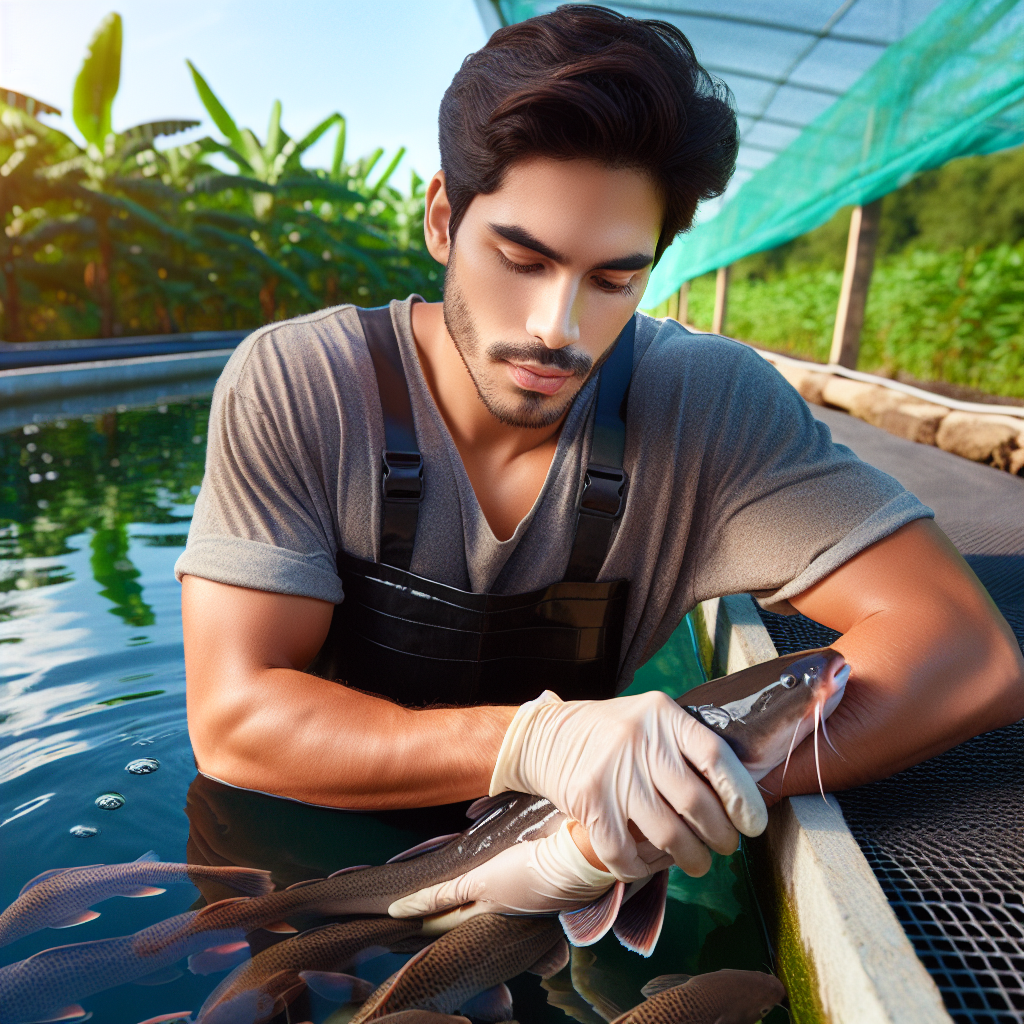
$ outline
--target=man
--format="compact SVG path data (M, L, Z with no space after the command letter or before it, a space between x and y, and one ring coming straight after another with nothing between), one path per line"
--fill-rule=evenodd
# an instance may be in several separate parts
M641 879L673 862L694 875L766 824L762 797L730 749L661 694L615 697L700 599L750 590L772 607L797 610L845 634L836 644L854 671L829 730L842 756L824 760L825 784L838 789L883 776L1024 714L1023 663L1011 633L966 565L911 494L837 445L772 368L746 347L635 314L652 266L704 199L722 192L734 167L737 128L726 90L701 70L687 41L672 27L575 5L500 31L457 73L439 112L442 166L427 190L425 230L429 252L447 268L443 304L411 298L378 312L339 307L259 330L238 349L218 384L211 415L207 471L187 549L181 558L190 733L200 771L233 785L348 809L430 806L516 789L549 797L570 819L555 835L508 851L472 873L392 907L393 914L423 913L476 900L501 908L545 911L584 904L616 878ZM787 794L816 788L810 751L798 749L786 775ZM778 772L763 782L773 801L782 795Z

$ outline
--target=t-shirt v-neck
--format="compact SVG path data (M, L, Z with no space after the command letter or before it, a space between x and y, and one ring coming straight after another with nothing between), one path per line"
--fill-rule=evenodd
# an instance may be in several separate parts
M503 541L496 537L483 511L459 451L430 390L421 366L412 328L411 313L414 300L397 306L396 331L413 407L418 441L423 420L427 419L442 444L456 484L464 539L466 565L469 573L471 591L477 593L491 592L502 571L546 500L556 478L565 464L568 450L578 443L581 429L585 430L595 387L592 381L578 396L565 420L542 485L532 505L509 538Z

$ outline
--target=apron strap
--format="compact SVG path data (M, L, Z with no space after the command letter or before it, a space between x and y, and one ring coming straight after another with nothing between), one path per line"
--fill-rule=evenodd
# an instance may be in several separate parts
M609 357L601 368L591 451L578 513L574 543L565 577L566 581L595 582L610 546L612 530L624 510L628 487L628 477L622 468L626 426L626 406L632 372L636 318L634 314L622 330Z
M382 484L383 506L380 552L380 562L406 570L410 567L417 526L419 505L423 495L423 477L422 458L418 448L408 387L389 306L368 309L356 308L373 364L379 391L385 431L385 446L382 456Z

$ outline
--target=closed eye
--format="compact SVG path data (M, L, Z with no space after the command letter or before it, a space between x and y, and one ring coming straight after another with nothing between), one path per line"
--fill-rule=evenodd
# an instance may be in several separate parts
M497 252L501 264L508 270L514 273L528 273L543 269L543 264L520 264L510 259L499 249Z
M600 289L607 292L620 294L624 296L629 296L633 294L634 290L634 285L632 280L623 285L617 285L613 282L596 275L593 279Z

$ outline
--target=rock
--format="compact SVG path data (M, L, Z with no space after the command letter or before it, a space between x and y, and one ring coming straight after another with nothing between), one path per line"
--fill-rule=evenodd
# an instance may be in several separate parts
M954 411L945 416L937 429L936 444L942 449L974 461L991 463L999 468L1009 468L1011 457L1015 450L1019 450L1018 437L1021 433L1021 423L1016 418Z
M874 395L885 390L877 385L869 384L837 376L830 376L823 389L823 399L829 405L840 408L851 413L855 407L860 407L869 402Z
M920 443L935 445L937 432L940 424L950 411L947 407L928 402L904 399L897 405L882 412L878 426L897 436Z
M822 393L825 385L830 378L829 374L811 371L785 364L773 364L780 373L800 394L809 404L825 405Z
M827 382L823 390L823 397L826 403L843 409L855 416L881 428L886 414L908 399L903 394L878 385L868 384L839 377L833 376Z

